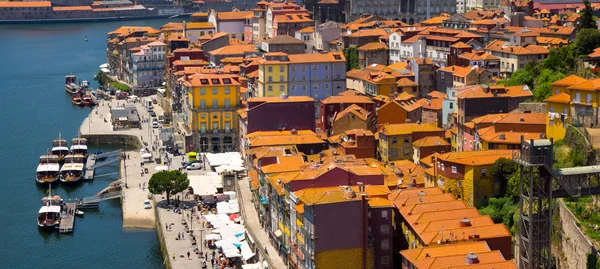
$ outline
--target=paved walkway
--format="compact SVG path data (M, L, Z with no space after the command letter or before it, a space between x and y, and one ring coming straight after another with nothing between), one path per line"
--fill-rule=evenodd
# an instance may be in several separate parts
M252 196L248 178L245 177L237 181L238 183L237 193L241 211L244 219L244 224L247 230L248 230L255 241L257 243L261 258L266 257L271 268L282 269L287 267L279 255L277 250L272 246L266 233L262 228L258 218L258 214L251 200ZM268 253L266 256L264 252L265 246Z
M152 229L155 225L155 215L153 210L143 209L143 201L149 199L149 193L147 189L149 179L155 171L156 163L147 163L142 166L148 168L149 173L141 176L142 160L139 149L125 152L129 158L121 162L121 173L123 181L127 183L128 188L123 189L124 196L122 200L123 218L123 226L130 228L147 228ZM80 127L80 134L85 135L129 135L140 138L142 142L149 144L148 149L152 151L153 156L159 156L158 150L158 129L151 126L151 122L142 123L142 128L122 129L113 130L110 120L111 115L110 108L113 107L123 106L127 101L113 99L109 101L102 100L84 121ZM141 119L151 119L149 114L141 101L135 104ZM153 105L157 114L161 114L162 110L159 106ZM153 151L152 144L156 145ZM145 189L139 188L145 185Z

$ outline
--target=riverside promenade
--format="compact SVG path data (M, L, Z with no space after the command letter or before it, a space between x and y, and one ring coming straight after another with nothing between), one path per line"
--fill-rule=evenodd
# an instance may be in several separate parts
M141 164L142 160L139 148L136 148L130 151L125 151L127 158L122 161L120 165L121 178L128 188L123 188L122 208L123 212L123 226L127 228L155 228L155 217L154 210L144 209L143 204L144 200L148 199L148 192L147 188L149 179L155 171L156 163L143 164L148 169L150 173L141 176ZM152 150L151 145L157 140L158 130L154 129L147 123L142 123L142 129L121 129L113 130L110 120L110 107L115 107L122 106L128 103L124 100L119 100L113 99L109 101L103 100L97 105L83 122L80 128L80 132L81 136L91 138L91 140L98 139L113 139L117 140L119 136L125 137L129 136L129 139L122 139L136 146L141 145L143 141L148 143L148 149ZM141 102L135 104L139 114L142 119L148 119L149 115L147 111L143 106ZM137 186L146 185L145 191ZM152 151L152 155L158 156L156 151ZM155 105L155 109L159 109Z

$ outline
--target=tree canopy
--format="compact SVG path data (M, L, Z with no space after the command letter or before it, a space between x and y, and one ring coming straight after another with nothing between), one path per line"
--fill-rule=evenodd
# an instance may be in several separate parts
M351 46L345 50L344 55L346 59L347 72L353 69L360 69L358 55L358 53L355 46Z
M184 190L189 186L189 180L186 175L180 171L176 170L174 171L161 171L153 174L149 182L148 187L149 191L154 194L159 194L166 193L167 201L169 201L171 195L175 194Z
M593 9L589 0L584 0L583 2L585 7L581 13L581 19L579 27L582 29L589 28L596 28L596 22L594 19L593 13Z

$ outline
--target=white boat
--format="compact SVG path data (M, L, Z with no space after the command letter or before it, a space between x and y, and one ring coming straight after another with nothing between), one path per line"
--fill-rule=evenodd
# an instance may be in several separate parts
M60 170L60 166L58 162L58 155L42 155L38 166L36 170L36 181L39 183L52 183L58 181L58 175Z
M58 196L52 194L50 189L47 197L42 198L42 206L38 212L37 223L40 228L48 229L52 229L57 228L60 224L60 217L62 209L62 199Z
M65 163L81 163L81 164L85 163L85 156L81 154L69 154L64 157Z
M71 163L65 163L62 167L59 174L60 181L64 183L72 183L80 181L83 176L84 165L85 164L81 163L69 162Z
M85 215L84 214L84 212L79 210L77 210L76 213L76 215L81 216Z
M63 140L59 132L59 138L55 140L53 140L52 145L52 149L51 151L53 155L57 155L59 159L59 161L63 161L65 154L66 156L69 152L69 148L67 146L67 142L64 138Z
M73 138L72 141L70 150L71 154L80 154L86 157L87 157L88 154L87 139L83 138Z

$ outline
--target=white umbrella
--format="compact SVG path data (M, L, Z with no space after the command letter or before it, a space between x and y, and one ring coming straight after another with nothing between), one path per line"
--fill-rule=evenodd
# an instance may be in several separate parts
M145 158L151 158L152 156L152 154L150 153L145 153L140 155L142 156L140 157Z
M162 171L167 171L168 169L168 167L166 166L156 166L155 169L157 172Z
M220 240L221 238L222 237L218 234L210 234L206 236L205 239L206 240Z

